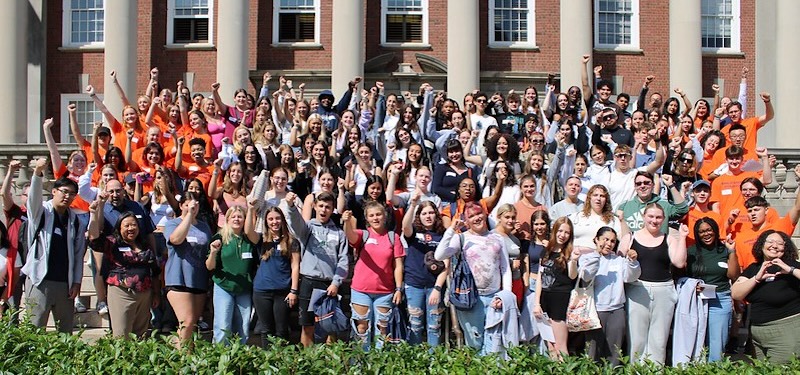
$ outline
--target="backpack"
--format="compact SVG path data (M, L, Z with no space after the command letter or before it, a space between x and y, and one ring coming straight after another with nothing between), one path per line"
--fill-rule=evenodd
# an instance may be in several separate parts
M18 219L22 221L22 222L18 229L17 245L17 249L18 255L16 256L21 256L23 261L27 260L27 255L31 246L35 246L39 234L43 228L45 220L44 211L42 213L39 224L36 229L34 235L32 244L28 244L27 234L28 230L28 225L31 220L27 220L26 216L23 216L24 219Z
M368 229L364 229L362 232L362 244L361 249L356 249L355 256L356 261L358 259L360 255L360 251L362 250L370 236L369 231ZM392 248L394 248L395 242L395 232L392 230L388 231L388 232L390 244L391 244Z
M395 305L391 310L388 323L387 331L386 342L394 344L398 344L407 341L410 333L408 312L406 304L401 302L401 305Z
M452 278L449 290L449 301L457 310L471 310L476 304L478 297L478 293L474 278L466 261L462 260L463 254L464 238L463 234L459 234L461 245L461 249L458 254L456 260L456 264L453 271Z

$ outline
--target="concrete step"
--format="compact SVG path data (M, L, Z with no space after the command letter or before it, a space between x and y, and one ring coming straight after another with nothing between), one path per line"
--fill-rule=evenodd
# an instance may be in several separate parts
M102 316L93 308L82 313L74 312L74 326L76 329L83 328L87 328L110 329L110 323L108 315ZM51 314L48 320L47 328L56 328L55 322Z

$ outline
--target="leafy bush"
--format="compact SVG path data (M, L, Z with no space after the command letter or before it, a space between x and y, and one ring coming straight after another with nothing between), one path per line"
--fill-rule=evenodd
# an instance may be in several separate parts
M783 374L800 372L800 361L796 360L787 365L778 366L763 362L752 363L723 361L715 364L697 363L681 369L659 367L653 364L628 365L616 368L597 364L586 358L568 358L562 363L554 362L543 356L530 353L530 348L520 347L510 351L511 360L505 361L494 356L477 356L473 350L439 348L429 351L424 348L401 345L365 352L349 344L319 345L307 350L277 342L268 350L236 343L228 347L212 344L203 340L196 340L194 351L176 350L169 343L170 337L154 337L139 341L129 341L105 337L93 343L86 343L77 335L67 335L44 331L29 325L9 326L4 324L0 338L0 373L70 374L123 374L130 373L153 374L239 374L262 373L297 374L383 374L387 373L422 374L508 374L533 373L571 375L580 374L740 374Z

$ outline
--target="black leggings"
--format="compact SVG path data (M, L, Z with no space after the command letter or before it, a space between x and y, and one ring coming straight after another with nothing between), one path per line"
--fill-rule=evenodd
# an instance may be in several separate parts
M278 290L262 291L254 290L253 295L253 304L258 318L262 323L263 331L259 332L265 338L269 336L276 336L289 341L289 321L290 309L285 300L288 294L289 290ZM262 339L262 347L268 342Z

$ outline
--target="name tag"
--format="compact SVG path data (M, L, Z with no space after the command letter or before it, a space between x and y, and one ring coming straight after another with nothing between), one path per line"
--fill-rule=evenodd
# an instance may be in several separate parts
M378 241L377 240L373 238L369 238L366 242L366 244L372 244L377 245L378 243Z
M448 171L447 173L446 171L446 176L455 177L458 175L454 172Z
M725 189L721 191L721 194L724 195L731 195L732 193L732 189Z
M618 264L610 264L608 268L608 272L620 272L621 270L621 266Z
M59 228L55 228L53 233L55 234L53 235L57 235L61 236L62 234L61 229Z
M165 132L162 134L163 138L171 138L171 133Z
M727 263L725 262L718 262L717 264L720 268L727 269L729 268Z
M246 253L242 253L242 259L252 259L253 257L252 253L250 252L244 252Z
M197 244L198 242L198 238L193 236L187 236L185 240L191 244Z
M129 247L120 247L117 249L121 252L131 252L131 248Z
M131 139L132 143L138 143L139 139L138 137L134 137Z
M142 215L136 215L134 216L138 219L142 219Z
M197 166L190 166L188 169L189 171L196 172L200 170L201 169Z
M339 236L336 234L328 234L327 237L327 241L330 242L338 242L339 240Z

